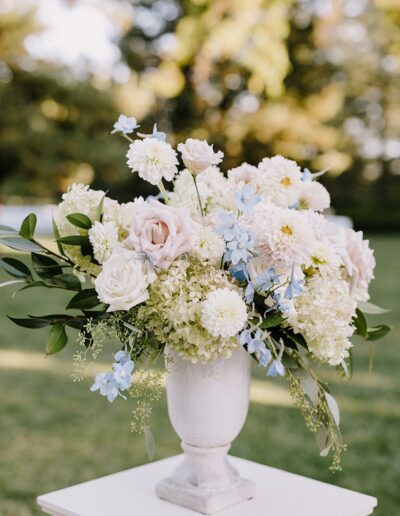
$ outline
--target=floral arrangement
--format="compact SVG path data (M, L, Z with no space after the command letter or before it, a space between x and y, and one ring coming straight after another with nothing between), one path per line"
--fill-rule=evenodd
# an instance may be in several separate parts
M291 395L303 414L307 426L315 432L322 456L333 452L332 469L340 468L339 456L344 447L339 426L339 411L333 396L313 365L333 367L340 374L350 376L352 369L352 334L358 334L369 342L384 336L390 328L383 325L369 327L364 313L381 314L384 310L368 302L368 290L375 264L373 253L361 232L345 229L327 220L321 213L330 206L330 193L317 181L318 175L302 169L294 162L279 156L263 159L257 167L245 163L223 174L219 168L224 156L205 141L189 139L173 148L155 125L152 134L133 133L139 128L135 119L121 115L113 130L128 139L127 163L132 172L159 188L159 196L120 204L101 191L95 191L84 185L74 184L63 196L54 216L53 225L58 252L47 248L34 237L36 219L33 213L24 220L19 231L0 226L0 244L31 254L31 267L13 257L0 259L0 264L14 279L1 286L23 283L22 290L38 287L65 289L73 292L65 313L11 318L15 323L28 328L50 327L45 347L48 356L61 351L68 342L66 327L79 330L78 348L74 356L74 378L80 381L88 372L88 357L95 359L104 346L114 346L115 359L109 371L98 373L90 390L98 391L110 401L129 395L136 399L132 428L146 434L147 444L151 443L148 419L151 413L151 402L159 397L162 386L160 371L154 366L167 345L187 360L204 362L228 356L242 346L270 377L283 376L288 382ZM168 192L163 181L173 185Z

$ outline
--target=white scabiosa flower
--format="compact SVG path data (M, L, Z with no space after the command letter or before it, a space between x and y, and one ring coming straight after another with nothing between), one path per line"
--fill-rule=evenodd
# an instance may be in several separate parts
M205 141L189 138L185 142L178 145L178 149L182 156L182 159L185 165L192 173L197 174L205 170L212 165L217 165L222 161L223 155L222 151L215 152L212 145L210 145Z
M236 292L227 288L220 288L209 293L201 308L201 322L204 328L214 337L220 337L225 338L232 337L242 330L247 320L247 311L246 306L240 295Z
M321 184L316 181L304 181L300 187L299 202L299 207L302 209L308 209L321 212L328 208L329 208L331 200L329 193L325 187Z
M312 250L316 247L316 243L313 230L306 217L302 212L270 206L260 206L259 210L256 206L257 215L251 225L251 231L255 239L256 248L261 256L263 256L270 265L278 269L282 268L285 269L298 265L306 264L309 262Z
M207 261L216 265L221 259L225 251L225 243L221 237L214 231L210 228L202 226L199 226L195 233L194 237L193 254L202 261Z
M265 200L277 206L286 208L293 205L297 202L302 184L302 177L301 170L295 161L289 160L278 155L271 158L264 158L257 168L262 172L262 195Z
M126 156L128 165L132 170L132 172L138 172L140 177L154 185L158 185L163 178L168 181L172 180L177 172L177 167L178 161L175 152L171 146L167 143L154 138L146 138L143 140L136 140L130 145Z
M107 261L118 244L118 228L114 222L108 222L100 223L97 220L89 230L89 239L92 246L95 259L101 264Z

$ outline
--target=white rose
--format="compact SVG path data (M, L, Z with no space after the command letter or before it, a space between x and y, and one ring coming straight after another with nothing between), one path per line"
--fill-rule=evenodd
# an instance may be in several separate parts
M128 238L123 242L127 247L132 248L136 251L145 253L154 265L165 270L169 267L173 260L184 253L192 250L195 222L190 218L188 210L184 209L167 206L157 201L153 201L150 203L145 203L141 205L134 215Z
M192 172L197 174L203 171L212 165L216 165L222 161L223 155L222 151L214 152L212 145L210 145L205 141L188 138L184 144L180 143L177 148L181 152L182 158L187 168Z
M97 292L99 300L109 305L107 311L128 310L134 306L147 300L149 296L148 291L148 286L157 278L149 263L134 252L120 249L112 255L104 264L101 272L95 281L95 288Z

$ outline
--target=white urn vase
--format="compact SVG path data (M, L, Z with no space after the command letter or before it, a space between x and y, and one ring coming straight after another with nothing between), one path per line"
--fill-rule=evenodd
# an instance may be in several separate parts
M252 481L241 478L238 471L230 464L227 454L232 442L238 435L246 419L249 403L250 373L250 357L244 349L235 350L229 359L221 358L209 363L193 363L178 356L176 352L167 347L167 396L169 416L174 429L182 441L184 456L183 460L175 469L169 477L159 482L156 487L157 496L170 502L181 505L204 514L211 514L254 497L255 486Z

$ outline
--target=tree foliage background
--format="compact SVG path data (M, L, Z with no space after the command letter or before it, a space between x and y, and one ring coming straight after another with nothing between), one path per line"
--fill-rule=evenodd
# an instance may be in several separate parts
M124 80L100 77L88 67L78 74L58 61L33 59L27 49L26 38L43 30L36 17L34 8L22 0L16 0L0 11L0 183L2 203L55 201L72 181L89 182L96 188L108 189L115 198L126 201L137 195L151 193L147 185L129 173L125 163L126 143L109 133L119 112L135 116L145 132L156 122L173 143L190 136L207 139L225 152L227 169L245 160L256 165L264 156L279 153L314 171L330 168L323 180L330 190L337 213L350 215L361 229L400 230L400 3L396 0L116 0L89 0L110 15L113 22L121 28L119 66L123 66ZM113 19L112 3L125 7ZM76 8L77 0L63 0L68 8Z

